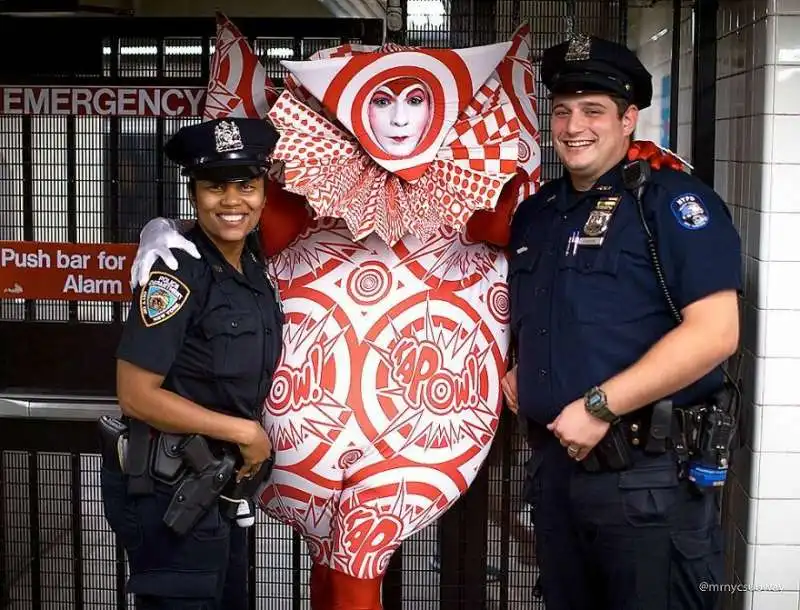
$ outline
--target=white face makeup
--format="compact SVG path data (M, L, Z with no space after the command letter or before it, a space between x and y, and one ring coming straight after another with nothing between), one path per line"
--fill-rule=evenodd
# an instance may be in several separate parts
M386 153L397 158L407 157L416 149L429 124L431 116L430 96L423 86L411 79L399 79L380 87L373 95L369 103L368 114L369 123L377 143Z

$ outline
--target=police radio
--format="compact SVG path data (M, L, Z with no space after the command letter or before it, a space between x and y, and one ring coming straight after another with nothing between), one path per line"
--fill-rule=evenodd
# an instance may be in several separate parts
M680 452L687 477L699 492L724 486L727 477L734 437L738 431L737 424L741 399L741 391L738 383L734 382L725 367L720 367L727 381L724 387L709 404L680 410L678 420ZM636 199L639 216L646 235L649 254L656 274L658 283L671 314L679 325L682 321L682 317L669 292L659 258L655 239L647 221L644 210L643 196L651 171L649 163L640 159L625 164L622 169L622 177L625 188L631 191ZM742 359L740 355L736 378Z
M697 488L704 489L724 486L730 461L730 448L735 430L735 421L732 415L712 404L709 410L702 419L702 424L699 442L687 466L687 478L694 483Z
M632 191L636 200L640 220L647 237L648 250L657 278L658 282L671 314L679 325L682 321L682 317L671 296L666 284L663 269L660 263L654 236L645 217L643 202L643 194L650 177L650 165L645 161L640 159L624 165L622 171L623 182L627 190Z

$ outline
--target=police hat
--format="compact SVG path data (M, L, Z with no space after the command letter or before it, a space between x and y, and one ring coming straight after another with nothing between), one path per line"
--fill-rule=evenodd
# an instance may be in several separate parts
M249 180L264 173L269 166L269 157L280 136L271 124L264 119L240 118L226 118L206 121L181 128L166 144L164 150L166 155L173 161L183 167L182 174L193 178L218 182L233 182Z
M542 81L552 94L564 93L597 92L607 93L624 99L642 109L650 106L652 95L652 77L634 53L625 46L608 40L582 34L571 34L568 40L546 50L542 56L541 75Z

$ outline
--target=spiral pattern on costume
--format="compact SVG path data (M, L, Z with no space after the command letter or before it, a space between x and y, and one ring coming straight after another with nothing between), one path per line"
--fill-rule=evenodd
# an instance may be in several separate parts
M524 165L530 160L531 156L531 151L530 147L525 140L521 138L518 144L519 151L518 160L518 165Z
M312 561L320 563L325 561L327 554L322 540L315 539L313 536L306 536L304 539L308 549L309 555Z
M501 324L508 324L510 320L510 300L507 285L499 283L491 285L487 295L487 306L492 316Z
M269 403L282 405L287 403L291 394L292 389L292 385L289 377L279 376L274 379L269 396Z
M442 415L446 414L454 409L455 387L452 381L447 378L439 377L432 379L426 390L427 398L427 404L431 410Z
M392 54L355 56L338 70L326 88L322 101L325 106L336 111L338 117L356 138L367 153L390 171L412 168L432 158L422 159L420 155L437 149L445 132L445 126L454 119L473 94L473 76L463 58L452 50L433 52L422 50L410 50ZM369 121L366 116L367 101L378 87L398 76L415 79L425 86L431 96L432 107L444 108L446 112L434 114L427 131L411 156L397 160L387 153L370 137Z
M352 466L363 456L363 451L356 449L350 449L342 453L338 460L338 467L344 470Z
M391 274L387 267L381 263L369 263L362 266L352 271L348 279L348 293L355 302L365 306L375 304L381 301L390 291L392 284Z

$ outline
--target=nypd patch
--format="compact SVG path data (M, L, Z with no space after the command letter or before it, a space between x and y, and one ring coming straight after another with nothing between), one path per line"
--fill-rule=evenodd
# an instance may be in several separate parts
M164 322L177 314L187 301L190 291L184 283L175 277L166 273L156 272L151 275L141 292L139 302L140 315L145 327L152 327Z
M685 228L691 230L698 230L704 228L710 222L710 215L702 200L698 195L691 193L685 193L672 200L671 207L672 212L680 225Z

